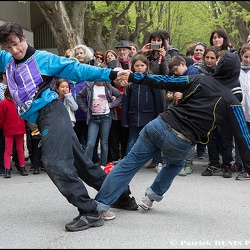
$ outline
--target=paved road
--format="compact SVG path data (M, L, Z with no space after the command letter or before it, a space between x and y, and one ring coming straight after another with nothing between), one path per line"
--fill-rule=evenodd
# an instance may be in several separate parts
M93 228L79 232L68 232L64 230L64 225L77 215L77 210L65 200L44 171L39 175L20 176L13 170L12 179L5 179L1 176L0 185L1 194L0 233L0 249L19 249L24 248L35 249L98 249L102 248L107 249L176 249L180 248L193 249L230 249L250 249L250 225L249 220L250 202L249 195L250 181L236 181L235 178L225 179L221 176L203 177L199 174L205 169L203 165L207 163L207 159L203 160L196 160L193 167L195 171L190 175L185 177L177 176L170 189L164 196L162 201L154 204L151 210L147 211L140 209L136 211L127 211L116 209L110 209L117 214L116 219L105 223L103 227ZM154 170L144 167L135 175L130 184L132 192L138 202L144 194L145 189L150 185L156 174ZM91 198L95 195L96 191L88 187Z

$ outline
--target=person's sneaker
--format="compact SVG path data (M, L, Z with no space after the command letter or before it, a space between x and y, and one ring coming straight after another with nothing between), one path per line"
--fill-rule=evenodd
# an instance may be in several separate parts
M40 174L40 171L37 169L36 168L33 172L33 175Z
M147 210L152 207L154 200L153 200L147 195L144 196L146 197L143 197L141 201L138 205L145 210Z
M198 156L198 159L205 159L205 157L203 156Z
M129 210L131 211L139 209L138 208L138 206L136 202L134 197L128 197L130 198L126 201L122 201L118 199L115 203L111 204L110 207L115 208Z
M193 171L192 167L190 166L185 166L184 171L186 174L187 175L192 173Z
M182 168L180 172L177 174L180 176L186 176L187 175L185 171L185 167L183 168Z
M3 176L5 175L5 169L0 169L0 175Z
M80 214L71 221L64 226L67 227L73 224L78 220L79 220L82 215L83 217L83 214Z
M232 176L232 174L230 170L231 164L230 166L226 166L222 165L221 167L223 172L223 178L231 178Z
M162 163L159 163L155 168L155 169L158 174L161 170L163 166Z
M215 173L219 173L222 169L220 167L209 165L205 171L200 174L203 176L211 176Z
M72 232L85 230L91 227L98 227L103 225L104 223L104 221L98 212L97 214L88 213L88 214L83 215L78 218L80 219L76 219L74 223L73 222L73 221L65 225L65 229Z
M250 174L248 172L244 171L243 171L237 175L235 179L236 180L250 180Z
M108 211L106 212L104 211L100 213L101 217L104 221L107 221L112 220L116 218L116 216L114 212Z

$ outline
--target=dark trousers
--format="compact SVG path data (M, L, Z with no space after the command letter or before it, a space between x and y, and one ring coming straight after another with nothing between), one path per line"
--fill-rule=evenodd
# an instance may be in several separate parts
M71 123L68 112L64 105L56 99L53 102L49 104L40 111L37 122L38 128L42 135L41 143L42 151L42 159L47 173L62 195L72 204L77 207L80 213L85 213L94 212L96 209L96 204L95 200L89 197L88 192L83 182L97 190L99 190L106 176L105 171L101 168L93 163L84 151L76 135ZM127 187L123 195L127 197L130 192L129 188Z
M222 160L223 164L228 165L233 161L233 157L232 153L233 147L233 138L231 130L227 122L223 122L223 123L216 127L216 129L211 132L210 135L209 141L207 145L209 158L209 162L213 165L214 164L219 164L220 158L219 156L221 152Z
M108 161L117 161L125 156L126 156L126 152L128 141L129 135L129 131L128 127L125 127L121 125L121 121L119 120L112 120L112 122L109 134L109 146Z

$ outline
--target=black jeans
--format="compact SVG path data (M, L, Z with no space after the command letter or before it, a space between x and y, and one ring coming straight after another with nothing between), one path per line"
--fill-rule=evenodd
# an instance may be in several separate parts
M233 161L233 156L232 152L233 148L233 138L231 130L227 122L223 122L223 123L216 127L216 129L211 132L210 135L209 141L207 145L209 158L209 162L213 165L215 164L219 164L220 158L219 156L221 152L222 160L223 164L228 165Z
M94 164L84 151L78 139L72 126L68 112L64 105L59 100L55 100L40 111L37 122L38 127L42 135L41 143L42 155L42 159L47 173L62 195L72 204L77 207L80 213L87 213L95 211L97 205L94 199L90 198L87 190L83 182L97 190L99 190L107 174L98 166ZM120 198L122 199L129 196L130 192L128 186Z

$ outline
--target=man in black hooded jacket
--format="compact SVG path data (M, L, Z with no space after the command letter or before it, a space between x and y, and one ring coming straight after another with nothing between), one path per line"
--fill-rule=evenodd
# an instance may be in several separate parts
M233 132L237 144L240 145L240 155L242 159L245 170L235 178L240 180L250 179L249 175L250 171L250 137L241 104L237 98L231 92L232 87L239 78L240 70L240 61L237 54L230 53L223 55L217 65L214 76L197 75L193 76L183 76L176 78L167 76L132 73L125 71L123 76L119 77L120 83L123 87L128 85L127 80L136 84L141 84L156 88L166 89L168 91L178 91L183 93L183 98L178 104L162 113L155 119L148 123L141 132L139 137L134 145L128 155L117 164L106 178L95 198L98 207L100 211L105 211L116 200L139 169L159 150L163 151L166 158L166 163L153 182L150 187L146 188L145 196L139 204L142 208L147 210L152 206L154 201L160 202L163 198L163 194L168 190L176 176L183 167L186 158L193 144L201 142L207 143L209 139L209 135L212 130L223 121L227 120Z

